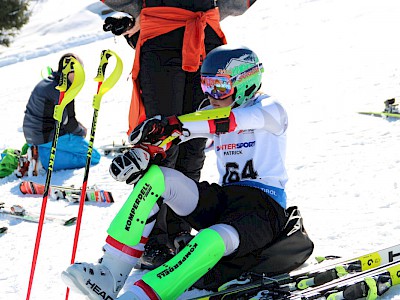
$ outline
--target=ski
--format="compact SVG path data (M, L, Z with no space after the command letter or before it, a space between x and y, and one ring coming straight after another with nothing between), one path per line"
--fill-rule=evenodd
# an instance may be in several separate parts
M377 112L358 112L359 114L368 115L376 117L389 118L400 118L400 113L395 113Z
M13 218L35 223L39 223L39 215L32 214L27 212L22 206L18 205L14 205L10 207L6 207L4 202L0 202L0 214L3 214ZM53 222L58 223L62 225L67 226L74 224L76 220L76 217L74 217L66 219L54 216L45 216L45 221Z
M267 277L263 275L251 273L245 274L239 278L228 282L221 286L218 292L211 293L200 297L192 298L189 300L196 300L239 299L245 300L261 291L273 289L281 294L285 292L287 296L296 291L302 291L324 285L328 283L346 276L355 275L371 270L390 263L400 261L400 244L385 248L363 255L351 258L334 260L327 264L283 274L271 277Z
M8 227L0 227L0 235L6 233L8 231Z
M362 298L367 298L370 300L376 299L377 297L381 296L393 286L400 284L400 261L393 261L393 262L356 274L352 276L351 275L327 284L304 291L295 292L284 299L297 300L311 300L315 299L338 300L345 299L350 300ZM256 299L267 299L263 297L255 298Z
M359 114L368 115L376 117L389 118L400 118L400 115L399 104L394 102L397 100L395 98L391 98L384 101L385 107L384 111L380 112L358 112Z
M105 156L112 154L116 154L123 153L127 151L132 148L132 145L128 144L126 144L123 140L121 144L117 144L113 142L112 144L107 144L99 147L99 150L101 150Z
M81 189L79 189L72 187L66 187L51 185L50 188L50 197L55 200L64 199L71 202L79 202L81 193ZM113 203L114 201L113 197L111 192L99 189L95 186L87 187L86 194L86 201L93 201L98 202ZM44 191L44 185L30 181L22 181L19 187L21 192L24 194L34 194L43 195Z

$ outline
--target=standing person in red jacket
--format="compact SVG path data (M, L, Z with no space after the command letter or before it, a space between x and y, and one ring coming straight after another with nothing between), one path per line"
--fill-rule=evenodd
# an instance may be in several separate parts
M199 107L204 98L200 82L200 65L210 50L227 43L220 26L220 20L229 15L237 15L243 13L247 8L247 2L234 0L221 1L222 6L215 0L137 0L133 1L113 0L102 0L106 5L117 11L122 11L130 14L133 18L126 17L118 19L114 18L106 18L104 26L104 30L111 30L115 35L123 34L129 43L136 51L132 74L134 84L129 115L129 133L141 122L147 118L157 115L167 116L176 114L181 115L196 111ZM183 239L192 237L189 234L191 228L187 223L179 219L167 206L163 205L158 215L156 227L151 236L141 260L142 268L153 269L171 258L174 253L174 239L178 237ZM175 145L167 151L167 158L161 162L163 166L176 169L195 181L200 181L200 173L204 163L205 155L204 151L206 139L196 139L180 145Z

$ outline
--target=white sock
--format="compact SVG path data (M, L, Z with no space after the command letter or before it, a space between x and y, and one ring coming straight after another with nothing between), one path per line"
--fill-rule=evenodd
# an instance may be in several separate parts
M225 249L224 256L230 255L231 254L235 251L236 251L239 246L240 242L239 235L237 231L233 226L225 224L217 224L209 227L211 229L215 230L222 238L225 244Z
M129 263L125 256L129 256L115 249L115 251L107 251L107 249L101 259L101 264L108 268L115 279L117 279L119 275L120 276L125 277L129 277L128 276L135 265L137 261L137 259L131 260ZM119 253L116 252L118 251Z

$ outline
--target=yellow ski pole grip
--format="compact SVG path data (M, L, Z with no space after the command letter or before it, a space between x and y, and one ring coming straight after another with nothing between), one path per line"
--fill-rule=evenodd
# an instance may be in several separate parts
M114 51L110 50L103 50L101 56L100 64L98 70L98 75L93 79L101 84L99 88L98 93L94 96L93 103L93 108L99 110L101 100L103 95L111 89L117 82L122 74L123 66L122 60L120 58ZM116 58L116 65L113 71L108 78L104 82L104 74L108 63L108 59L112 56Z
M63 68L59 84L56 88L61 93L65 93L58 105L55 106L54 111L53 118L59 122L61 122L64 108L68 104L74 99L81 89L85 81L85 74L82 66L77 59L73 57L69 57L64 59L63 64ZM69 88L67 88L68 76L69 72L74 72L75 74L73 82Z
M231 107L230 106L226 107L225 107L207 110L202 111L198 111L191 113L179 116L178 115L178 119L183 123L186 122L205 121L218 119L225 118L229 117L231 111ZM173 140L178 137L178 135L176 136L170 136L163 141L159 146L159 147L163 147L164 146Z

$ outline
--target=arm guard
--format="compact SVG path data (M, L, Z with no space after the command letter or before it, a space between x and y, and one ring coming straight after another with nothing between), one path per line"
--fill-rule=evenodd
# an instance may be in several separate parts
M231 112L228 118L224 118L211 120L208 121L210 130L210 133L215 134L230 132L234 131L237 126L234 114Z

